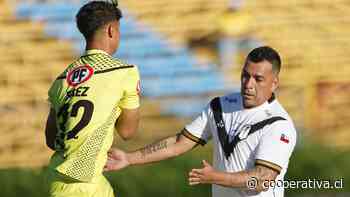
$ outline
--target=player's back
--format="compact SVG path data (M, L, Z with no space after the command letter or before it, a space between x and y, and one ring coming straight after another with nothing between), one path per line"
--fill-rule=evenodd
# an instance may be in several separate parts
M72 178L82 181L91 182L96 175L101 175L107 156L107 151L112 146L114 126L122 108L137 108L139 104L138 90L139 80L139 75L137 67L125 64L116 59L114 59L108 54L99 50L89 50L86 54L70 65L65 70L55 81L49 91L49 99L56 113L57 125L58 132L55 141L55 153L52 157L50 163L50 167Z

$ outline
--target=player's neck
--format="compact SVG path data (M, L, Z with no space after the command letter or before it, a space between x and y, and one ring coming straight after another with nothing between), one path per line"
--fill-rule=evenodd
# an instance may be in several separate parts
M105 43L102 41L98 42L94 41L89 41L91 42L87 42L85 51L95 49L104 51L110 55L111 55L115 52L114 51L110 49L109 45Z

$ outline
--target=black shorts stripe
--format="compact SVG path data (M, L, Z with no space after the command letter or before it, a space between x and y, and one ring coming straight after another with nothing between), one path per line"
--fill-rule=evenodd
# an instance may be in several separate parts
M192 141L193 141L203 146L206 144L206 141L193 135L188 131L185 129L183 129L181 133L181 134Z

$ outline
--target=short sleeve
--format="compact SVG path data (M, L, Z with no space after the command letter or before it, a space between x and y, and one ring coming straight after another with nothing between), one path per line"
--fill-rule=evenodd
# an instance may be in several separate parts
M288 121L279 121L274 123L270 126L265 129L258 145L255 157L255 163L259 165L263 165L271 168L279 172L283 169L287 169L290 157L294 149L296 143L297 137L296 131L292 123Z
M140 104L139 101L140 93L141 91L139 71L135 65L133 68L129 69L124 81L124 91L123 96L119 104L120 108L133 109L138 108Z
M185 136L189 138L194 141L196 141L201 144L203 145L208 141L209 141L211 137L210 124L209 126L210 120L210 118L211 110L209 105L206 106L206 107L197 118L196 118L189 124L185 126Z

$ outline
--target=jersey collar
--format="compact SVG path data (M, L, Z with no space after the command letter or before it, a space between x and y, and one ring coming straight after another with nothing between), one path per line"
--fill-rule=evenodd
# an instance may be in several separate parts
M269 106L269 102L267 101L264 102L264 103L258 106L251 108L244 108L242 105L242 112L245 113L249 113L258 111L263 110Z
M98 49L89 49L91 50L86 50L85 54L84 55L84 56L88 55L101 54L110 55L108 53L102 50Z
M248 109L243 107L243 102L242 105L242 111L246 112L250 112L255 111L262 110L267 107L274 101L276 100L275 94L273 93L272 92L272 96L266 101L262 104L253 108L248 108Z

